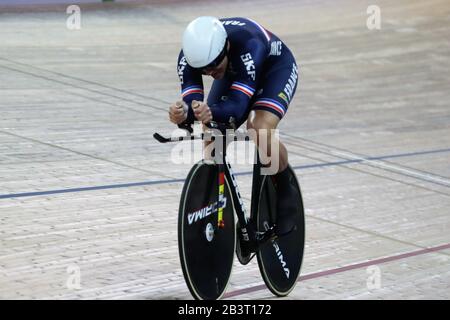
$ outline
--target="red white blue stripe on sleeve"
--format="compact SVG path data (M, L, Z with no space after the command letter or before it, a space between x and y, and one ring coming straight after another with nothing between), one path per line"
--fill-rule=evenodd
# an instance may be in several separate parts
M272 99L266 98L261 98L255 102L253 106L256 107L263 107L268 108L275 111L281 115L282 116L284 116L286 112L287 108L284 105L277 101Z
M245 84L238 82L233 82L230 88L234 90L236 90L243 93L249 97L250 98L252 97L255 91L253 88Z
M189 95L192 94L196 93L200 94L204 94L203 88L199 86L191 86L182 90L182 97L184 98Z

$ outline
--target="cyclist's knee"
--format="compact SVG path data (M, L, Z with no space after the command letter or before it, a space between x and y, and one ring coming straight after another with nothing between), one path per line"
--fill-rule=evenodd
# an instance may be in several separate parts
M251 136L252 136L254 141L257 142L261 139L263 139L269 143L272 139L273 134L274 136L274 130L277 128L272 123L268 122L263 119L258 119L251 122L251 123L247 125L248 131L251 132Z
M278 117L271 113L266 111L260 110L255 110L255 111L249 118L247 122L247 128L249 129L260 130L264 129L267 130L276 129L280 120Z

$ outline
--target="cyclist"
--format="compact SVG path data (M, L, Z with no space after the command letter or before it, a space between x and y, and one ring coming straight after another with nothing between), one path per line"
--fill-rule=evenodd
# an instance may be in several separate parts
M280 121L284 116L293 97L297 86L298 70L295 59L288 47L276 36L251 19L237 17L233 18L218 19L214 17L204 16L193 20L184 31L181 51L178 58L178 74L181 84L182 101L178 101L168 108L170 121L180 126L193 123L196 119L205 124L213 120L227 124L232 117L239 128L247 120L247 129L253 129L259 134L267 134L268 142L267 150L261 150L262 146L256 141L260 151L272 157L270 140L279 143L279 170L273 177L277 194L277 219L275 229L277 235L287 234L294 226L292 214L296 212L296 191L289 181L287 150L284 145L272 136ZM206 104L204 100L204 91L202 75L208 75L215 79L213 83Z

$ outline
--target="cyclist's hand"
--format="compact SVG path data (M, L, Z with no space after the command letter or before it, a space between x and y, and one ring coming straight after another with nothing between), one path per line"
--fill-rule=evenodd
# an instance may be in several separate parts
M172 123L176 124L180 124L187 119L187 105L182 101L177 101L176 103L170 106L169 111L169 118Z
M212 121L212 114L210 109L209 106L205 103L199 101L193 100L192 103L192 107L196 118L204 124L206 124Z

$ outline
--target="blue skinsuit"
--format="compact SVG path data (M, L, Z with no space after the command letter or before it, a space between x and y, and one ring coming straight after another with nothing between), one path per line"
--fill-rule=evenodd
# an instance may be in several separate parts
M238 126L245 122L251 110L265 110L277 115L280 119L284 116L295 93L298 77L298 67L290 50L278 37L266 30L255 21L244 18L226 18L220 20L223 24L227 33L230 46L228 54L229 64L224 78L213 82L208 98L207 103L211 110L214 121L226 123L232 116ZM190 105L193 100L204 101L204 91L201 70L189 67L182 50L178 58L178 65L177 69L181 84L181 92L183 100L189 105L187 123L192 123L196 119Z

